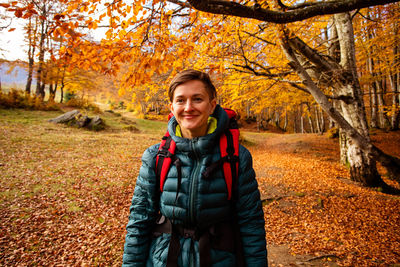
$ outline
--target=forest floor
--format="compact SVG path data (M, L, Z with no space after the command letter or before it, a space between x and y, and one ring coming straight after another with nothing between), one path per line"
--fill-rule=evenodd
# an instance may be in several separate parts
M110 127L99 133L46 122L61 113L49 112L0 109L0 219L0 266L7 266L70 266L120 266L129 207L142 153L149 146L158 142L165 129L165 123L144 121L111 114L102 115ZM264 206L268 247L268 259L271 266L400 266L400 197L381 193L379 189L364 188L359 184L350 181L347 169L338 163L339 154L337 140L314 134L291 134L259 133L242 131L246 145L252 153ZM400 132L373 132L372 137L376 146L393 155L400 156ZM384 176L385 181L394 186L398 185Z

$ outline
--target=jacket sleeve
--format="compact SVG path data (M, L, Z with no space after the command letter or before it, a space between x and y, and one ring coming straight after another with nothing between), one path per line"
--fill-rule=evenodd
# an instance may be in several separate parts
M130 209L129 221L126 228L127 230L125 241L122 266L145 266L149 251L151 239L151 232L154 225L159 208L159 195L155 172L155 157L158 149L157 145L149 148L145 151L142 157L142 165L139 172Z
M252 164L252 156L248 150L241 146L239 168L239 175L237 191L237 198L236 207L237 219L242 239L242 244L246 266L255 267L262 267L267 266L267 254L265 234L265 224L264 217L257 180L255 178L255 173Z

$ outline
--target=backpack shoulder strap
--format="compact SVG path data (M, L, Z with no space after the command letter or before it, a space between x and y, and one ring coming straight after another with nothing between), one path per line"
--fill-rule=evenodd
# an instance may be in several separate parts
M162 193L164 184L166 178L174 156L175 152L176 144L172 139L169 133L170 132L167 132L162 139L159 149L157 153L156 162L156 170L155 168L157 178L158 178L160 186L160 190Z
M225 181L227 186L228 196L228 200L232 200L232 196L233 188L236 186L237 182L239 166L239 132L238 125L236 119L236 114L233 110L225 109L228 115L229 119L229 126L221 136L219 141L220 155L221 156L219 160L211 164L204 170L202 174L204 179L209 179L214 171L222 167Z
M221 159L227 158L223 162L223 171L228 191L228 200L232 199L232 192L237 183L239 166L239 135L240 135L236 118L236 113L232 110L228 109L224 109L229 117L229 128L221 135L220 142L220 149Z

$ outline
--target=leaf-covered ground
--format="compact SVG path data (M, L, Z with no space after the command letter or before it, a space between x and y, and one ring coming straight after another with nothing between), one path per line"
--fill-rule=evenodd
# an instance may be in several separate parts
M336 141L316 135L268 135L262 144L253 149L253 154L258 175L260 189L265 200L264 210L266 222L267 239L269 243L280 245L287 244L292 254L308 255L304 257L296 258L294 264L309 264L334 266L338 265L353 266L388 266L400 263L400 197L383 194L375 190L364 188L356 183L349 181L349 175L345 168L338 163L339 153ZM400 132L391 132L372 136L376 144L387 152L400 157ZM270 259L271 266L280 266L279 254L277 259ZM390 184L396 186L393 181L385 180Z
M133 127L121 127L131 121L109 115L106 119L114 128L98 133L51 124L46 121L60 113L16 110L0 110L0 265L79 266L120 266L130 202L143 151L150 145L158 142L163 131L164 124L144 124L139 121L134 126L140 129L139 133L126 130ZM253 156L263 198L268 242L272 252L269 259L272 266L284 266L297 264L383 266L400 263L400 198L362 187L349 181L347 171L337 163L338 154L336 141L315 135L290 135L243 133ZM388 152L400 156L400 133L380 133L372 136L380 147ZM276 247L288 249L277 253Z

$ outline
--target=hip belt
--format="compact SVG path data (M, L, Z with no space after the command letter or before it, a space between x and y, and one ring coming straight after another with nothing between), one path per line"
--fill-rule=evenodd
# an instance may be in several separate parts
M203 229L197 228L188 228L181 226L183 225L172 224L169 219L162 215L157 221L153 231L153 236L157 237L165 233L171 234L166 267L174 267L178 266L178 257L180 253L180 238L190 238L195 241L199 241L200 267L207 267L212 265L210 253L211 248L213 249L225 251L236 254L237 262L240 262L241 255L236 252L241 250L241 245L238 250L238 245L242 243L237 241L238 237L240 240L240 233L234 226L232 222L223 222L215 224ZM242 266L244 265L238 264L236 266Z

